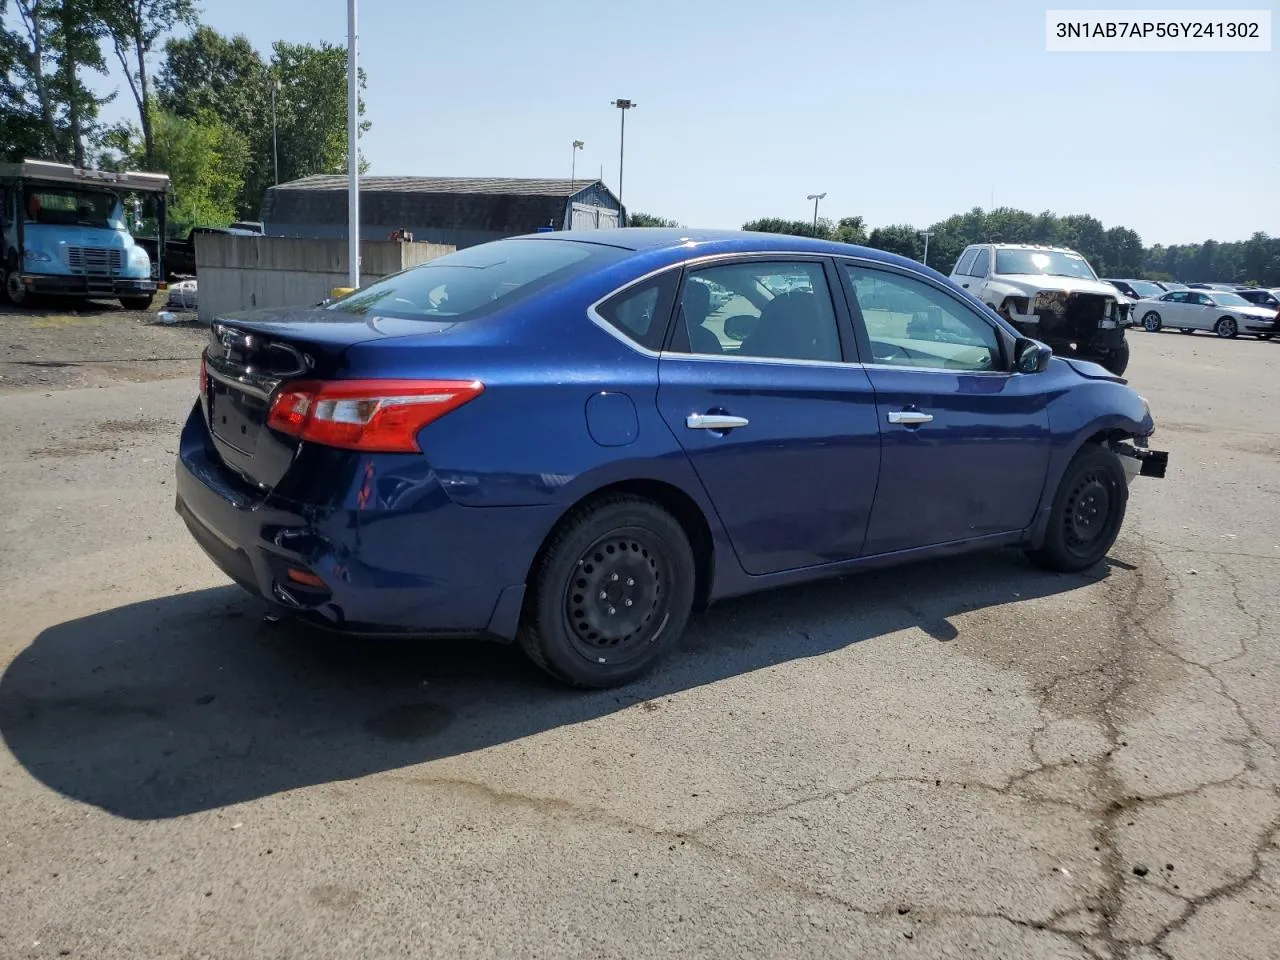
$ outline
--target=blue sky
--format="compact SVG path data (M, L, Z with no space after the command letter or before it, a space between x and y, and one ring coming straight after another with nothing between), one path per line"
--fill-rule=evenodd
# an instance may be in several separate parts
M807 194L826 191L823 216L863 215L871 226L908 221L921 226L976 205L1086 213L1138 230L1146 243L1244 239L1257 229L1280 235L1280 54L1047 54L1043 4L990 0L981 5L931 0L682 0L454 0L362 0L360 14L361 63L368 73L367 116L374 125L362 144L373 174L568 177L573 139L586 141L577 168L618 188L619 113L609 102L621 96L638 104L627 116L624 198L629 208L671 217L689 226L734 227L756 216L811 217ZM273 40L346 43L346 0L203 0L202 20L225 33L243 32L265 54ZM1264 5L1199 1L1199 9ZM110 113L123 116L128 94Z

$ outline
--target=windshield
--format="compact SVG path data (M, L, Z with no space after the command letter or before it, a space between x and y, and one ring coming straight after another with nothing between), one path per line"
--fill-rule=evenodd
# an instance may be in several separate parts
M572 241L540 239L507 239L470 247L389 276L329 305L328 309L357 314L374 312L378 315L406 319L461 321L506 305L583 272L595 265L620 259L629 252L610 247Z
M1027 249L997 249L995 273L1004 275L1031 274L1062 276L1096 281L1096 276L1084 258L1078 254L1064 252Z
M85 226L118 230L125 230L123 210L120 200L115 194L103 191L79 190L72 188L40 187L26 191L26 223L72 226Z
M1218 291L1209 291L1208 294L1218 306L1253 306L1250 302L1237 294Z
M1139 280L1133 280L1128 283L1137 294L1141 297L1159 296L1166 292L1160 286L1152 282Z

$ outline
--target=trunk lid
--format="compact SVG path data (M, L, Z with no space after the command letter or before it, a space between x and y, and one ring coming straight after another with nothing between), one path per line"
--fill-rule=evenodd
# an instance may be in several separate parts
M278 387L294 380L333 380L341 374L343 354L354 345L379 339L444 332L454 323L362 316L321 308L290 308L226 315L213 321L209 346L205 350L204 414L214 446L224 464L261 490L271 490L281 481L297 453L299 441L271 430L266 425L271 400Z

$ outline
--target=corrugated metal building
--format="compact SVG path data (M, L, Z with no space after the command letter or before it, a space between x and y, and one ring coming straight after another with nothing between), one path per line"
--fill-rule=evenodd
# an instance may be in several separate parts
M362 240L386 240L395 230L407 229L416 241L456 245L458 249L507 236L536 232L540 228L583 229L620 226L626 215L619 200L600 180L365 176L360 182ZM318 175L268 188L262 211L265 232L268 236L335 238L347 237L347 178L343 175Z

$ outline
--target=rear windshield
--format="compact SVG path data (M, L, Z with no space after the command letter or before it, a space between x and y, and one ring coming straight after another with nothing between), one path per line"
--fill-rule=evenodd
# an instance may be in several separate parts
M552 285L624 256L626 251L595 244L545 239L505 239L467 248L385 278L329 305L328 309L356 314L369 313L403 319L444 320L452 322L467 320L520 300Z
M996 273L1004 275L1045 275L1062 276L1096 281L1095 275L1084 258L1078 254L1058 251L1049 251L1026 249L997 249L996 254Z

